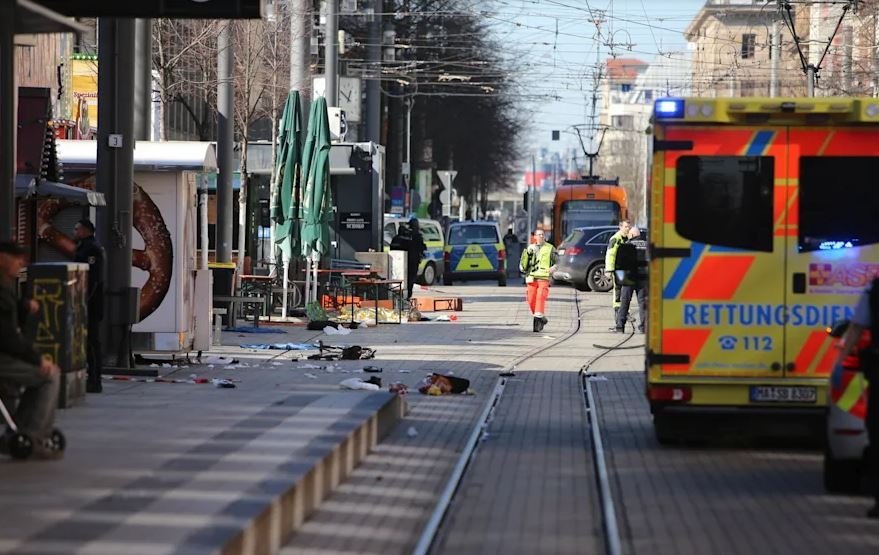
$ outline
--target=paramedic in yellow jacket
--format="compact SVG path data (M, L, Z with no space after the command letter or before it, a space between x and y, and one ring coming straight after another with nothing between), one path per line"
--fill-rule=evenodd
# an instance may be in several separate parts
M550 278L556 266L558 255L553 245L545 241L545 235L543 229L537 229L534 234L535 242L527 247L520 258L520 270L525 276L527 291L527 301L533 316L533 331L540 332L548 321L544 313L546 301L549 294Z
M613 296L614 322L616 322L617 313L621 304L621 286L617 282L614 271L617 251L619 245L629 240L629 232L631 228L631 223L625 219L620 221L619 226L619 230L610 238L605 258L605 272L608 273L613 283ZM609 330L616 330L616 326L612 326Z

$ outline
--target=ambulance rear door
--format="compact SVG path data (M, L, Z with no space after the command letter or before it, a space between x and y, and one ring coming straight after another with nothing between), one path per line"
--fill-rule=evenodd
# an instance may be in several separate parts
M876 217L879 204L879 127L873 125L851 126L841 127L791 127L789 134L789 202L778 220L785 225L777 230L788 238L785 290L789 314L785 335L786 353L785 372L789 377L826 378L838 353L825 329L836 321L850 318L858 296L879 271L879 224Z
M660 191L653 191L653 200L662 203L652 211L654 218L662 218L661 225L652 224L661 235L655 236L651 253L653 278L660 277L660 287L651 287L651 295L661 295L659 335L651 338L650 365L659 366L664 378L713 377L734 378L781 377L784 351L784 284L782 272L785 261L785 237L775 235L773 226L778 203L784 203L787 166L786 126L682 125L668 124L657 126L656 146L663 151L653 158L663 168Z

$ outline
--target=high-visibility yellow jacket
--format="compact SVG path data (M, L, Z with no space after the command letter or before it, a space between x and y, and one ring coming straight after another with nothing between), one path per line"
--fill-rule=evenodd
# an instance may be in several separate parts
M619 231L610 238L605 258L605 272L613 272L615 269L616 256L619 245L628 241L628 236L621 231Z
M520 259L520 271L525 274L526 278L543 279L549 279L550 275L550 268L557 263L558 255L554 246L547 241L543 245L539 247L534 243L524 250Z

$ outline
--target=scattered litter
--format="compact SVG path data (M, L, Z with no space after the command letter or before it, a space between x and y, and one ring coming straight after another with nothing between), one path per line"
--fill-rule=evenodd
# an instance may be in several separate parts
M411 373L412 371L408 369L400 369L399 368L398 373Z
M455 314L447 315L443 314L445 315L440 315L435 318L435 321L457 321L459 317Z
M405 395L408 393L408 389L406 385L400 382L396 382L389 385L389 392L396 393L400 395Z
M282 328L261 327L249 326L240 326L233 328L228 328L224 331L241 333L262 334L287 334L286 330Z
M231 380L215 378L210 382L218 388L235 388L236 386Z
M151 368L158 368L159 366L158 364L154 363L153 363L148 366Z
M548 339L555 339L555 337L554 336L544 335L543 338Z
M500 373L499 376L502 377L513 377L516 375L513 369L506 371Z
M466 393L470 387L470 380L449 375L443 375L434 373L425 377L419 385L419 391L423 394L435 396L449 394L459 394Z
M608 381L608 378L605 376L595 375L591 375L593 376L588 376L589 381Z
M282 363L278 362L272 362L271 365L274 366L282 366Z
M241 344L241 348L260 350L307 350L314 349L314 345L298 343L275 343L271 344L265 343L259 344Z
M305 373L304 376L313 379L317 379L317 376L311 373Z
M208 366L209 368L213 368L216 366L213 364L209 364Z
M413 438L417 436L419 434L414 426L410 426L407 431L407 433L408 437Z
M231 357L221 356L210 356L203 359L202 362L214 365L220 365L237 364L239 361Z
M452 376L454 375L454 372L453 371L449 371L448 373L447 371L447 375Z
M373 349L356 345L347 347L326 345L319 341L319 353L306 357L310 360L365 360L374 358L376 351Z
M196 374L191 374L189 375L190 379L194 379L198 377Z
M383 369L375 366L367 366L363 368L363 371L367 373L379 373L383 372Z
M330 326L326 326L323 330L325 334L330 335L347 335L351 333L351 330L347 328L341 327L335 328Z
M361 328L366 328L370 327L370 325L369 321L360 321L362 322L358 322L358 327ZM373 324L371 325L374 325L374 321Z
M344 389L359 390L376 391L381 390L379 386L375 384L363 381L358 378L349 378L339 383L340 387Z
M303 364L305 365L300 365L295 368L300 369L320 369L324 367L312 364Z
M324 370L328 373L334 373L335 369L331 367L325 367Z

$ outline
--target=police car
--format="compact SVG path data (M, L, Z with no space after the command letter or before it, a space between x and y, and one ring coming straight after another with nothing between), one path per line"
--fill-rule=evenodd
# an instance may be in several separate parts
M449 224L444 256L445 268L442 282L446 285L451 285L454 280L483 279L497 279L499 286L506 286L506 252L497 222L492 221L466 221Z
M432 285L439 281L443 273L444 263L444 248L445 244L441 224L435 220L419 218L419 228L426 247L426 251L420 263L418 273L418 282L424 285ZM390 249L390 243L399 230L400 225L407 224L409 220L396 215L386 214L383 232L384 249L387 253Z

